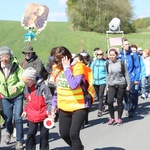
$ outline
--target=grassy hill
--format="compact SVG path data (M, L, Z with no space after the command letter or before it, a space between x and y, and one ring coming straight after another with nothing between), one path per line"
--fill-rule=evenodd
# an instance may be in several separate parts
M44 31L43 31L38 35L37 36L37 41L32 41L31 44L34 48L34 49L44 63L46 63L48 59L49 53L52 48L58 46L64 46L68 48L72 53L77 53L81 50L83 49L87 50L90 54L92 54L95 47L99 47L106 51L107 47L107 41L106 34L103 34L91 32L84 32L71 29L70 24L66 22L48 22L48 23ZM25 38L23 35L27 33L21 25L20 22L14 21L0 21L0 46L6 45L10 47L13 51L15 56L17 57L19 62L23 59L22 48L28 44L24 42ZM135 45L140 46L143 48L150 48L149 44L150 30L142 30L142 32L135 33L133 34L128 34L124 36L129 39L130 44L137 44Z

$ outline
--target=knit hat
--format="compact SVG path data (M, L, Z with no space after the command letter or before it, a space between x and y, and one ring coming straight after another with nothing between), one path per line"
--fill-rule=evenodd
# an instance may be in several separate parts
M22 52L23 54L26 53L34 53L33 48L32 46L25 46Z
M12 54L10 48L7 46L2 46L0 49L0 55L5 54L10 55L11 57Z
M37 74L35 69L31 67L28 68L24 71L22 75L22 79L24 82L28 82L30 80L35 80L36 78L36 76Z

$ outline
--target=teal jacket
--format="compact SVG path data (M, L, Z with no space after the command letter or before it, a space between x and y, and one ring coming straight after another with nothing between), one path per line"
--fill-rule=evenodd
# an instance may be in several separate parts
M11 57L11 68L10 73L8 77L8 78L5 79L4 72L3 74L3 69L1 67L1 63L0 66L0 92L4 98L11 99L15 98L16 97L22 93L24 89L25 84L24 83L21 79L23 71L23 70L17 61L14 57ZM12 86L16 86L17 87L17 91L14 93L13 94L10 90Z
M97 85L106 84L106 62L103 58L102 60L96 59L97 60L93 61L90 67L92 69L93 77L93 85Z

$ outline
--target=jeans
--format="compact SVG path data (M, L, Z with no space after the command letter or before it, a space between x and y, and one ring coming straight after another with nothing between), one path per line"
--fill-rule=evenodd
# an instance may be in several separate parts
M14 117L16 125L16 140L22 143L23 143L24 139L23 130L23 123L21 115L23 111L23 94L21 94L15 98L11 99L8 99L2 98L3 109L5 117L6 128L6 132L9 132L7 133L12 134L13 132L13 125L12 121L13 117L13 111L14 113Z
M150 93L150 74L147 78L146 76L147 86L148 84L148 91L147 89L149 95Z
M77 110L73 112L66 112L62 110L60 110L59 117L59 131L62 138L71 148L72 146L72 150L83 150L83 146L81 141L80 138L80 131L86 116L88 112L88 109L80 109L82 110Z
M145 95L146 89L146 79L144 78L140 80L139 85L140 87L141 85L141 93Z
M138 97L139 84L137 84L135 85L134 98L135 98L134 103L134 104L135 109L138 105L138 101L139 95Z
M135 103L135 87L134 82L130 82L130 90L125 93L125 101L124 106L125 104L125 108L129 113L132 112L133 112L133 107Z

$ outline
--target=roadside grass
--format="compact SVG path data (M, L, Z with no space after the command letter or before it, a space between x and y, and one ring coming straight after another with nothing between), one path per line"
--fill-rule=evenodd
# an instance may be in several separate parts
M99 47L105 51L107 50L107 39L106 34L102 34L93 32L86 32L75 30L72 29L70 23L66 22L48 22L46 28L40 34L36 36L37 40L36 41L32 40L31 44L34 48L34 49L45 65L47 63L50 50L54 47L59 46L64 46L68 48L72 53L77 53L82 50L84 49L88 51L91 56L93 54L93 50L95 47ZM1 26L0 27L1 34L0 35L0 46L6 45L10 47L13 51L19 62L21 62L22 61L24 57L22 53L23 47L27 45L27 43L23 41L25 40L24 34L28 33L26 32L19 21L0 21ZM135 44L139 47L146 48L150 49L149 39L150 35L150 29L138 29L138 33L129 34L125 34L124 37L125 37L129 40L130 44Z

